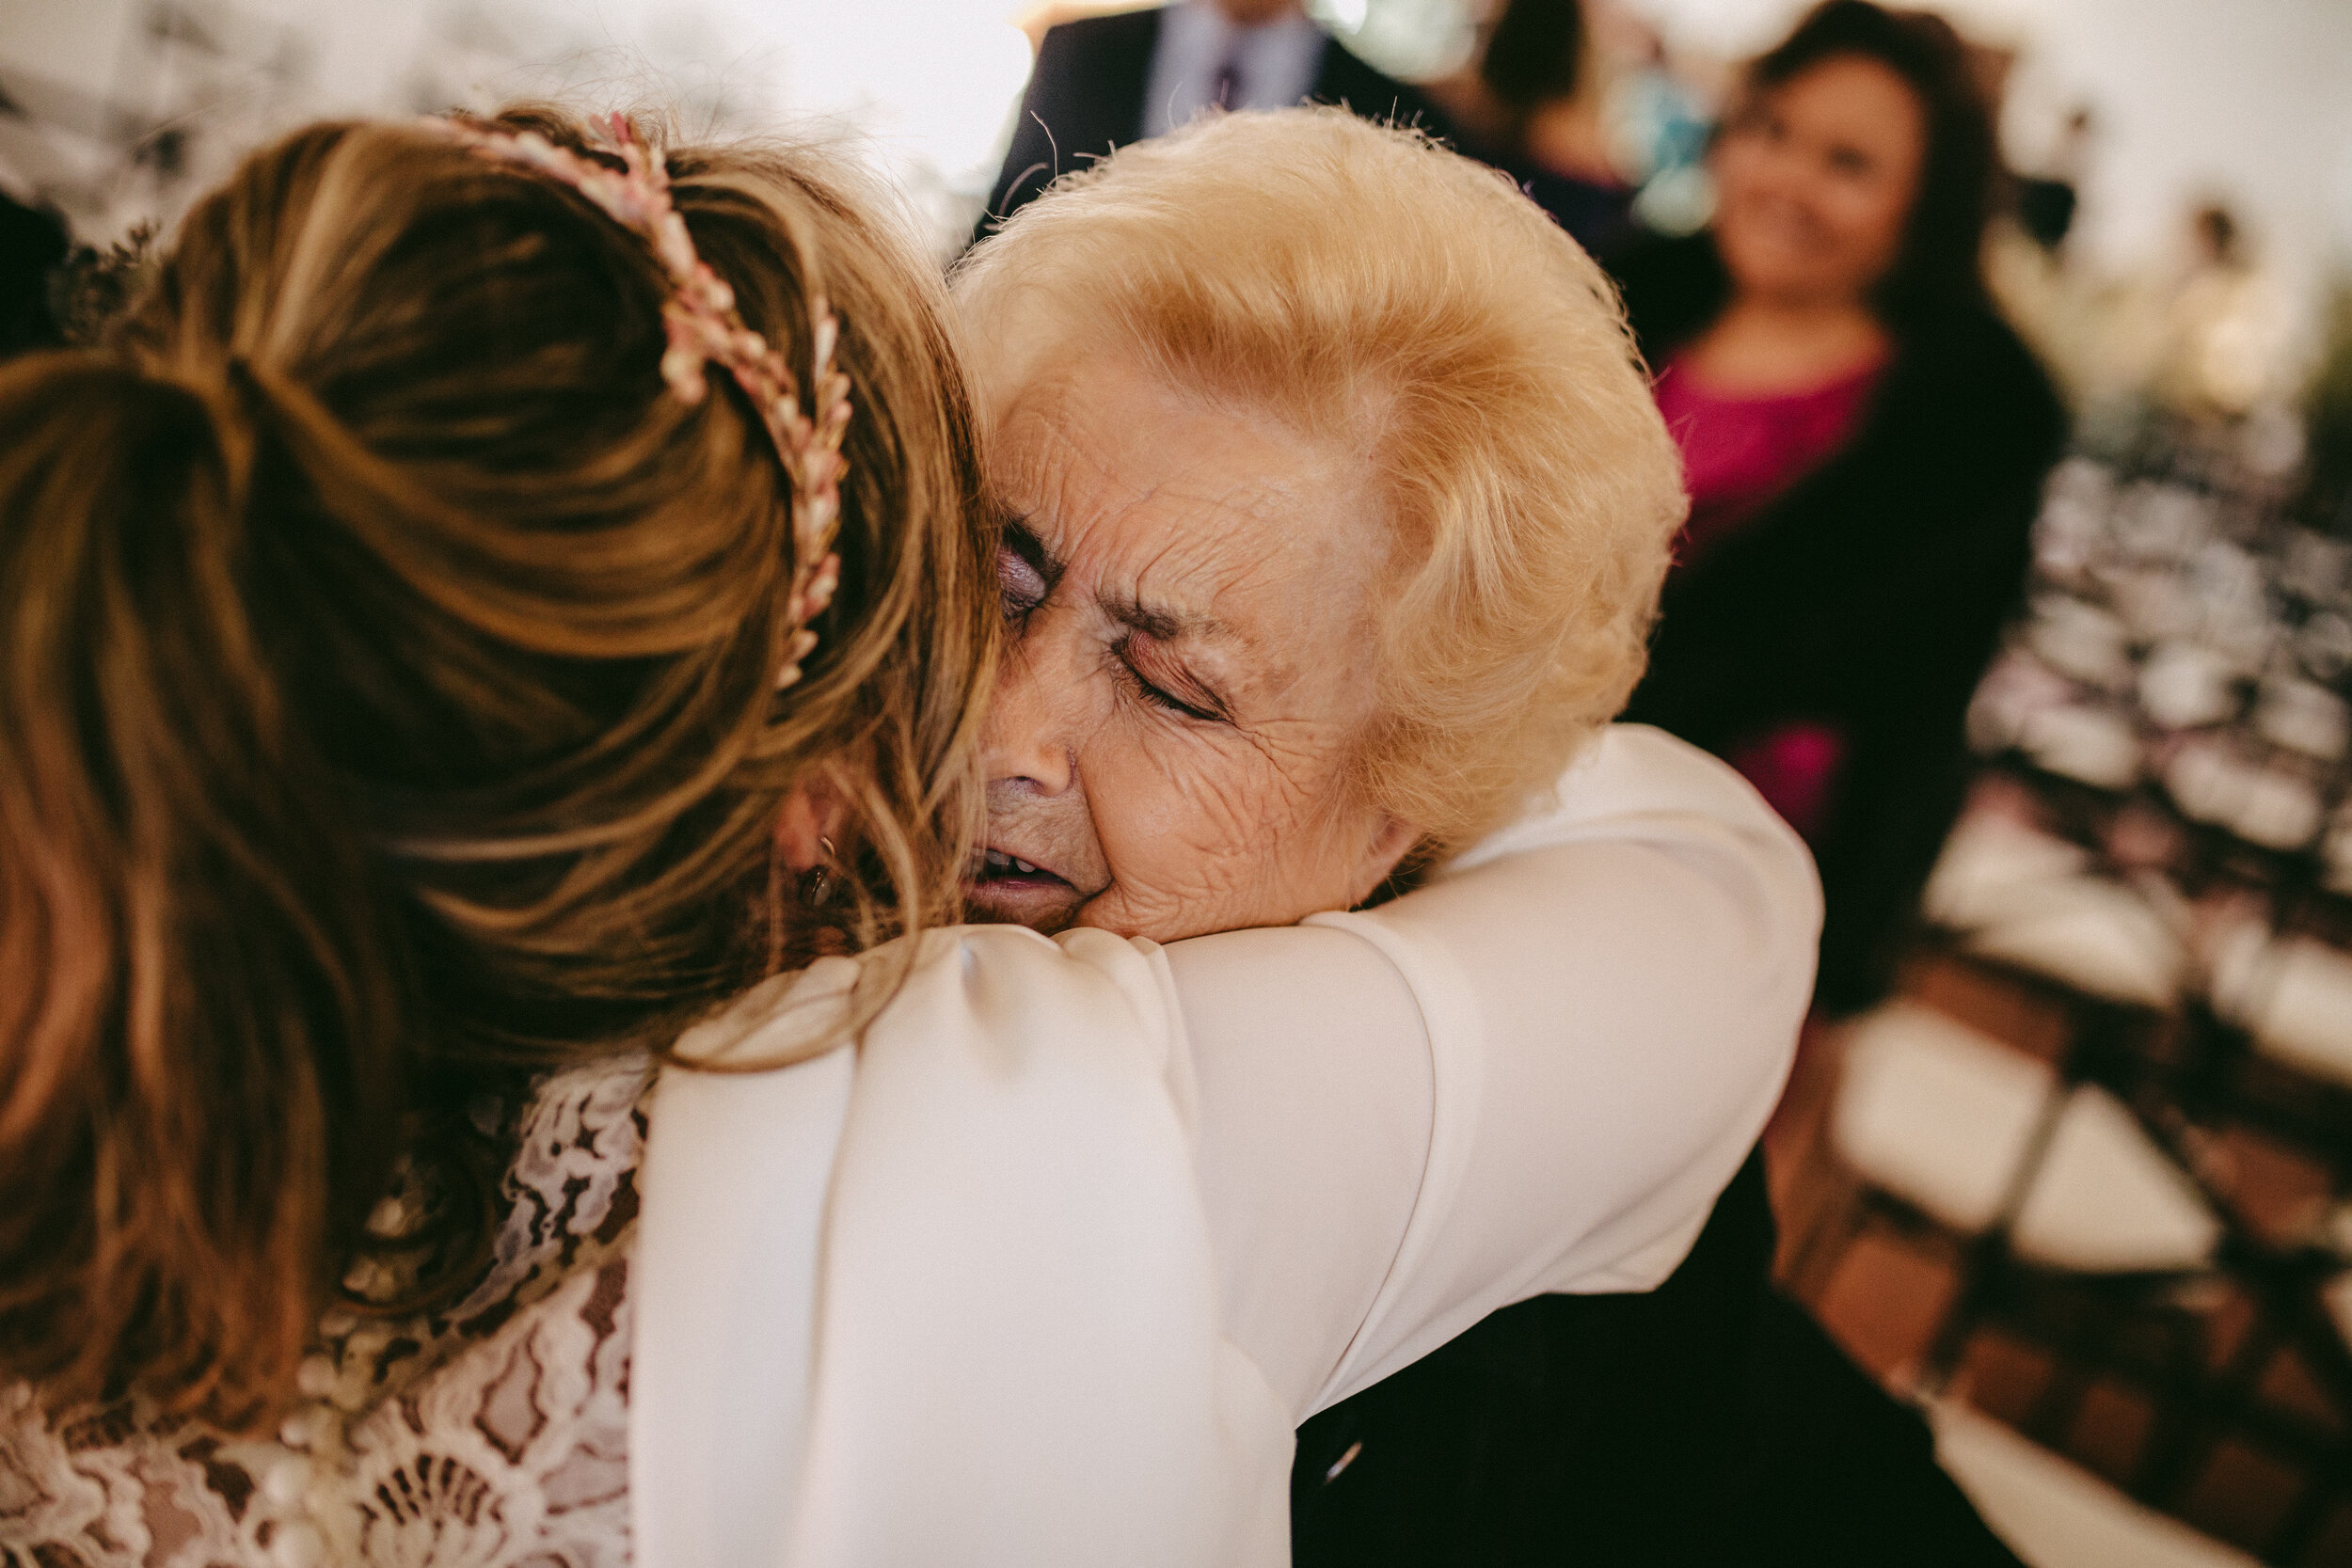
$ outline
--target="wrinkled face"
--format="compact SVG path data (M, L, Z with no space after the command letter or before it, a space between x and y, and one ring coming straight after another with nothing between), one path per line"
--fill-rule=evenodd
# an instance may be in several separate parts
M1358 464L1278 424L1152 382L1120 360L1095 358L1022 389L1002 405L988 467L1009 523L999 565L1010 642L988 723L988 860L966 891L976 914L1051 929L1080 923L1160 940L1295 919L1362 900L1412 843L1412 832L1355 798L1348 771L1375 712L1371 657L1387 532L1379 500Z
M1720 198L1713 230L1726 266L1741 293L1802 304L1860 301L1898 261L1924 160L1925 109L1909 85L1884 65L1860 56L1834 56L1758 96L1724 134L1713 157Z

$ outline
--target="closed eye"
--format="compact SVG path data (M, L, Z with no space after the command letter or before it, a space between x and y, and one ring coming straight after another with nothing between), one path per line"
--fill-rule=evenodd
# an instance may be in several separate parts
M1019 620L1038 609L1050 594L1050 585L1043 572L1034 563L1009 545L999 545L996 561L997 578L1002 610L1008 620Z
M1232 721L1215 694L1200 690L1196 698L1179 696L1145 674L1138 665L1132 646L1135 633L1119 638L1113 648L1122 677L1143 700L1158 707L1202 723L1228 723Z

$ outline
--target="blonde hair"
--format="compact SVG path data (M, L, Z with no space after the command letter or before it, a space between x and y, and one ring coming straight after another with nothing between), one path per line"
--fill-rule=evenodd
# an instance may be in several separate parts
M1623 705L1641 673L1659 586L1686 508L1677 451L1659 416L1611 283L1590 258L1502 175L1443 150L1414 131L1373 126L1338 108L1215 116L1059 181L962 261L949 284L987 412L1048 365L1091 350L1130 355L1145 372L1265 413L1361 455L1382 481L1398 534L1376 657L1380 714L1361 751L1357 778L1372 802L1422 832L1422 861L1465 846L1522 810Z
M668 167L692 242L807 386L812 293L831 298L852 401L834 595L799 684L776 689L791 630L791 485L755 410L724 375L692 406L669 394L660 371L668 284L647 247L568 189L401 125L318 124L256 154L197 207L110 351L26 356L0 371L0 1376L37 1382L52 1403L123 1389L241 1425L289 1398L307 1336L403 1155L426 1178L437 1276L459 1283L488 1245L501 1150L479 1148L468 1104L536 1066L669 1035L766 969L772 841L784 794L818 774L851 808L866 861L850 939L866 942L949 913L973 817L972 741L998 628L970 421L933 277L814 159L784 151L678 150ZM585 151L560 117L509 116Z

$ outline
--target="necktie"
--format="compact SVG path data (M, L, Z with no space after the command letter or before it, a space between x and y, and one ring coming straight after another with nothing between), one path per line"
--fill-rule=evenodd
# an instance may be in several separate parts
M1211 102L1218 107L1229 109L1238 106L1240 99L1240 53L1238 44L1225 58L1218 68L1214 80Z

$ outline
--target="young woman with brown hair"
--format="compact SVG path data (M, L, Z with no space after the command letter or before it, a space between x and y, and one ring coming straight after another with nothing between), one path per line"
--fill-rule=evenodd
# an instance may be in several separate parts
M541 114L496 123L315 126L260 154L197 209L108 351L32 356L0 374L0 1557L117 1564L1272 1563L1283 1560L1293 1427L1561 1270L1679 1245L1629 1242L1618 1190L1688 1187L1684 1142L1769 1102L1807 990L1817 902L1803 851L1735 780L1661 739L1570 779L1555 807L1461 858L1476 867L1346 923L1153 943L1102 929L945 928L970 848L977 721L1000 631L994 537L937 286L816 158L739 150L646 153ZM1612 1183L1521 1183L1629 1072L1670 1101L1694 1053L1715 1069ZM1497 1011L1510 981L1621 970L1628 946L1648 955L1608 1002Z
M669 160L672 197L698 251L805 386L825 302L850 325L835 350L852 407L838 493L839 590L796 662L794 494L753 401L717 366L691 404L664 377L666 279L660 256L573 190L419 125L317 125L260 154L196 209L109 352L33 356L0 373L0 1179L19 1198L0 1219L0 1364L56 1407L125 1399L161 1433L265 1430L282 1415L339 1278L379 1321L458 1328L530 1297L497 1227L530 1073L672 1039L686 1022L769 972L777 802L820 777L859 847L826 916L862 944L946 914L964 852L963 765L996 629L968 424L932 287L825 166L782 154L686 152ZM201 1539L230 1488L181 1488L175 1507ZM583 147L562 119L534 113L505 126ZM543 1216L576 1250L580 1214Z

